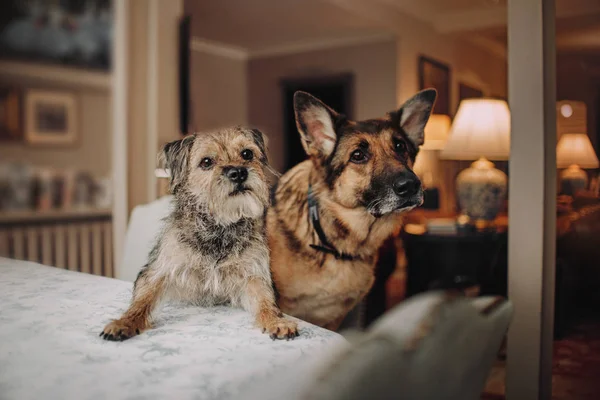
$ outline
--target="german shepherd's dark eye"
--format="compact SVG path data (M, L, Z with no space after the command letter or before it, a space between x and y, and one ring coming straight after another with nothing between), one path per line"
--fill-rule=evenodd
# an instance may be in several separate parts
M363 149L357 149L352 152L350 159L351 162L359 164L367 161L367 156Z
M251 161L253 159L254 155L252 151L253 150L246 149L241 152L241 154L242 158L247 161Z
M401 154L405 153L408 149L406 143L403 141L398 139L394 139L394 148L397 153Z
M204 157L200 162L200 167L206 170L211 169L214 164L214 160L208 157Z

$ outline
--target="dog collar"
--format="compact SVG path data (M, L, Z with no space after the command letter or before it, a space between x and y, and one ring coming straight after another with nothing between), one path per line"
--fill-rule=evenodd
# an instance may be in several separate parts
M320 223L318 202L312 190L312 186L309 182L308 193L308 198L307 200L310 218L315 231L321 243L320 245L310 244L310 247L318 251L334 255L336 259L351 261L357 258L348 254L339 252L328 240Z

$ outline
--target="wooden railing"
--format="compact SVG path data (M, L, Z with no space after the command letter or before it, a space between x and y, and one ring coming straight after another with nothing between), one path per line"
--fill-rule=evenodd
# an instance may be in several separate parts
M114 277L112 243L112 225L111 210L94 210L53 211L41 212L31 211L4 213L0 213L0 257L4 257L30 261L65 269L112 277Z

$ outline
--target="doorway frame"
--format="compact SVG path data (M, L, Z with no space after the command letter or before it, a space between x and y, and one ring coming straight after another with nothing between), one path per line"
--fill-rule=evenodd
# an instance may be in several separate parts
M280 93L282 97L283 119L282 130L284 137L284 166L285 170L289 170L289 135L287 131L287 122L290 118L294 119L293 111L286 107L284 94L288 89L301 86L309 85L342 84L347 89L344 101L347 111L344 115L351 120L354 116L355 112L355 74L351 72L342 72L344 73L316 75L295 77L288 77L281 79L279 83Z

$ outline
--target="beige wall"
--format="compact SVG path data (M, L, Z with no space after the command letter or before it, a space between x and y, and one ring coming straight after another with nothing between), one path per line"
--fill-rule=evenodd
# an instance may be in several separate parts
M47 146L39 147L30 146L23 142L0 142L0 161L21 161L30 163L36 166L64 169L77 169L87 171L99 177L109 177L111 169L111 160L110 156L111 140L110 96L109 89L87 88L70 84L58 84L42 79L33 80L27 77L18 76L0 77L0 83L8 84L23 88L65 91L75 94L77 98L78 112L78 142L71 146L51 147Z
M451 85L451 97L450 105L451 113L455 113L458 106L458 88L459 82L463 82L483 90L485 95L489 95L507 97L507 66L506 59L485 50L464 40L448 35L443 35L432 31L424 27L417 32L411 32L398 38L398 104L419 90L418 58L423 55L446 64L450 67Z
M248 86L247 77L246 60L230 58L197 50L192 50L190 63L191 87L190 93L192 114L191 119L194 131L203 131L236 124L246 124L248 119L248 98L247 94Z
M262 130L269 138L269 144L271 161L276 170L282 171L284 162L283 111L280 81L285 78L292 78L330 75L350 72L354 74L354 110L356 119L362 119L382 116L396 107L396 44L393 39L383 42L357 45L267 58L251 59L248 64L248 119L251 124Z

